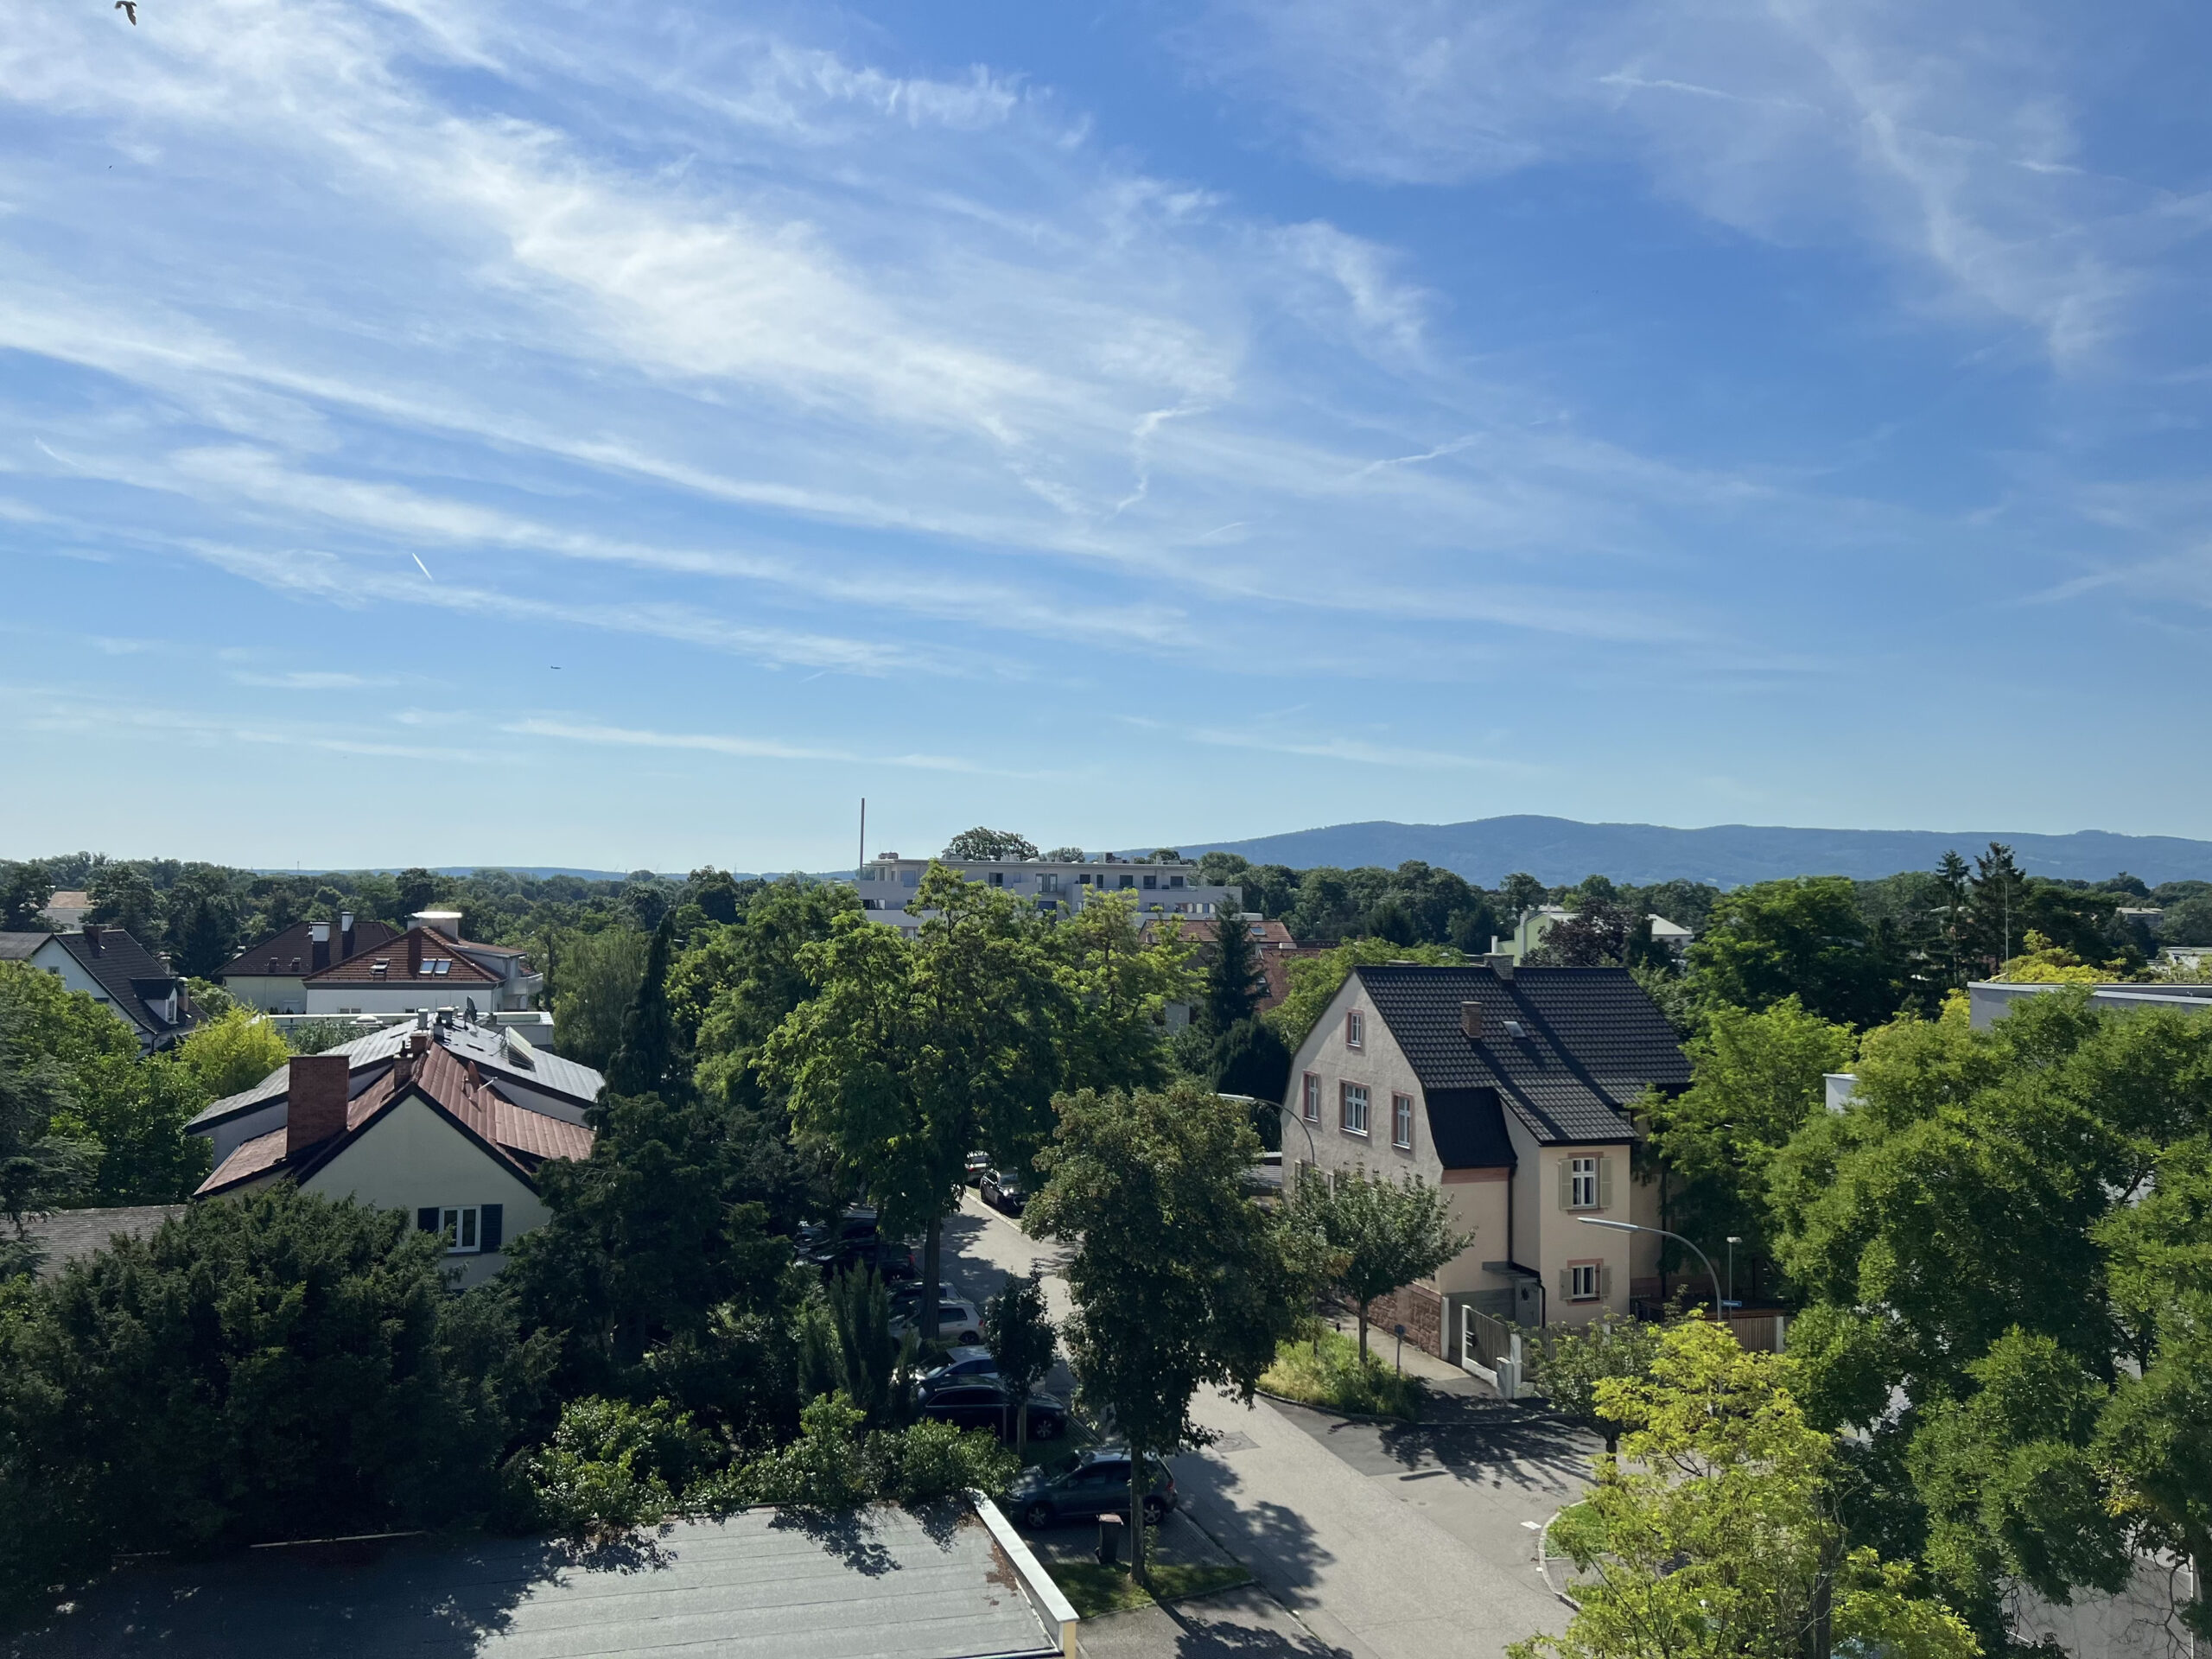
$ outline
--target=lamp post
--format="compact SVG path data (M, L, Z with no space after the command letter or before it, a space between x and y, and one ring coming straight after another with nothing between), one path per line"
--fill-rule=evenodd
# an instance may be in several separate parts
M1739 1236L1728 1236L1726 1240L1728 1249L1727 1292L1728 1295L1727 1306L1732 1308L1737 1306L1733 1294L1732 1268L1733 1248L1743 1241Z
M1719 1275L1705 1252L1692 1241L1682 1236L1662 1229L1644 1227L1635 1224L1588 1216L1576 1217L1580 1224L1632 1233L1642 1232L1676 1240L1695 1252L1707 1268L1713 1284L1717 1316L1725 1312Z
M1277 1111L1283 1122L1295 1122L1308 1141L1310 1160L1313 1166L1318 1167L1318 1148L1312 1135L1311 1129L1301 1116L1293 1116L1283 1103L1256 1101L1257 1104L1269 1107Z

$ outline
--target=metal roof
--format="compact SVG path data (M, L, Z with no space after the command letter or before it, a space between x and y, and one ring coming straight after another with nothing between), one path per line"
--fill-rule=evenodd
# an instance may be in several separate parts
M480 1659L645 1659L649 1656L714 1655L719 1659L1042 1659L1062 1653L1062 1638L1024 1588L1029 1574L973 1511L950 1511L926 1522L898 1510L879 1509L846 1518L811 1522L759 1509L715 1521L679 1522L622 1541L585 1548L541 1540L481 1539L457 1545L424 1539L270 1548L211 1563L147 1562L123 1568L15 1644L21 1659L231 1659L245 1646L263 1653L370 1659L449 1654Z

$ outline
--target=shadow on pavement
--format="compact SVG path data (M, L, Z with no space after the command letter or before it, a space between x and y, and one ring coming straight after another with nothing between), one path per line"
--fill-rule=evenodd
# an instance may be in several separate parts
M1599 1447L1595 1437L1562 1419L1522 1406L1462 1396L1432 1398L1432 1420L1417 1424L1352 1420L1287 1402L1273 1402L1274 1409L1358 1472L1370 1476L1441 1472L1460 1481L1535 1492L1580 1491L1590 1479L1592 1454Z

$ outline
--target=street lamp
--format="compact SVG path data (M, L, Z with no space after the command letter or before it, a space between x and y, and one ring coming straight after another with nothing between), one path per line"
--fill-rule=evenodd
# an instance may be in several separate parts
M1244 1097L1251 1100L1253 1103L1271 1108L1276 1110L1284 1122L1295 1122L1309 1142L1310 1162L1318 1168L1318 1149L1309 1127L1301 1116L1294 1116L1287 1112L1287 1107L1282 1103L1268 1102L1253 1097Z
M1731 1308L1738 1306L1733 1296L1732 1268L1733 1248L1743 1241L1740 1236L1727 1236L1726 1242L1728 1247L1728 1264L1727 1282L1728 1300L1726 1306Z
M1589 1216L1580 1216L1576 1218L1581 1224L1632 1233L1643 1232L1675 1239L1696 1253L1706 1266L1713 1283L1717 1316L1725 1313L1719 1274L1704 1251L1692 1241L1682 1236L1662 1229L1644 1227L1634 1224Z

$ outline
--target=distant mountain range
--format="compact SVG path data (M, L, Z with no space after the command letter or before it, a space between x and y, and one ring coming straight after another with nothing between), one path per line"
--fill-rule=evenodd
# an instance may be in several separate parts
M1372 821L1319 828L1236 842L1179 844L1186 856L1217 849L1291 868L1383 866L1417 859L1491 887L1512 872L1526 871L1548 885L1569 884L1594 873L1637 886L1680 877L1723 887L1805 874L1839 874L1866 880L1914 869L1931 869L1948 849L1970 859L1994 840L2009 844L2025 872L2054 878L2101 880L2125 870L2151 885L2185 879L2212 880L2212 842L2087 831L2059 836L1993 831L1861 830L1731 824L1688 830L1638 823L1589 823L1550 817L1510 816L1438 826Z

